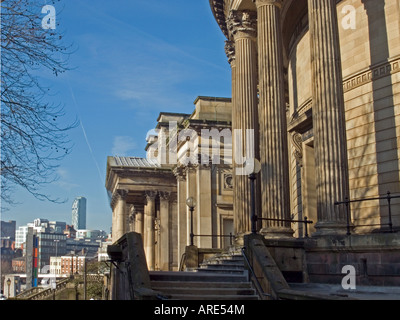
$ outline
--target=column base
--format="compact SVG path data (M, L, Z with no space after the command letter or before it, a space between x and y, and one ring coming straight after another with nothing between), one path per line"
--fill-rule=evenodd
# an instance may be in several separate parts
M265 227L260 230L260 233L267 239L274 239L289 238L293 238L294 231L289 227Z
M312 235L312 237L326 236L335 235L346 235L348 231L347 224L346 222L338 222L324 221L320 221L316 223L315 227L316 231ZM354 225L350 225L350 231L351 233L354 229Z

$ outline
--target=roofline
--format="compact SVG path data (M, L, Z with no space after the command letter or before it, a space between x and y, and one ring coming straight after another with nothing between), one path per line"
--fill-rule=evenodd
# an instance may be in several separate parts
M230 98L225 97L221 97L203 96L198 96L193 103L196 104L199 100L212 101L226 102L230 102L233 100Z
M157 119L157 122L159 122L159 121L161 117L161 116L165 115L176 116L182 116L186 117L191 115L186 113L181 113L165 112L160 112L160 113Z

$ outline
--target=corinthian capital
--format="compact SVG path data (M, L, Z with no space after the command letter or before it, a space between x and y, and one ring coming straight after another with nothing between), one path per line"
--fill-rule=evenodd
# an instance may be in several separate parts
M119 189L115 191L112 196L110 205L113 210L118 200L126 200L126 199L128 195L128 190L120 189Z
M276 6L280 8L282 7L282 0L254 0L252 1L256 4L257 8L263 6L268 5L272 5Z
M257 29L257 24L256 13L252 11L245 10L243 11L231 11L231 12L226 22L229 30L233 37L239 36L256 37Z
M233 41L227 40L229 41L225 41L225 52L227 56L229 64L231 64L235 59L235 46Z
M145 194L146 199L149 203L149 201L154 201L157 195L157 192L155 191L146 191Z

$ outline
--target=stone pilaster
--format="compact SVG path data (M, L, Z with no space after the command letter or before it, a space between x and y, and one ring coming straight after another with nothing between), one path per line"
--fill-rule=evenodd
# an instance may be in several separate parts
M346 213L345 206L335 206L334 201L343 201L349 194L345 118L341 65L340 44L339 40L336 1L332 0L308 0L311 49L313 96L313 119L315 156L318 221L316 225L317 230L316 235L346 233Z
M160 270L165 271L169 271L170 267L169 265L170 263L170 192L159 192L160 198L160 265Z
M235 169L238 167L237 162L238 158L247 156L246 151L249 147L251 156L258 158L258 131L257 108L258 103L257 98L257 66L256 31L256 21L254 12L246 11L234 11L227 20L227 24L234 41L235 55L235 59L233 79L232 114L232 129L234 137L238 130L242 130L238 141L232 140L233 144L233 164L234 168L233 172L234 184L234 209L235 233L240 237L244 234L250 231L250 183L248 175L238 174ZM254 129L254 144L249 144L246 138L248 133L247 129Z
M146 197L147 203L145 207L144 231L144 247L149 270L154 270L155 268L155 209L156 211L155 200L158 192L152 191L146 191L145 195Z
M290 209L289 174L288 154L285 93L283 67L283 51L280 13L282 0L256 0L258 23L258 61L259 83L259 110L260 132L260 146L261 178L261 204L263 217L273 219L290 219ZM267 237L284 237L293 235L290 222L278 221L263 221L262 233Z

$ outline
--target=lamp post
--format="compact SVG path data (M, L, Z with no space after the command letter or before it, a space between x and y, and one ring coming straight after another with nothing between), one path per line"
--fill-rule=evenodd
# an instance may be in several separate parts
M261 165L259 161L257 159L253 159L245 166L249 165L252 170L251 169L249 176L250 181L251 205L251 230L252 234L256 234L257 232L256 224L257 220L255 199L255 183L257 174L259 173L261 169Z
M18 283L19 285L19 280L15 279L14 281L15 287L14 286L15 290L15 297L19 292L19 287Z
M194 241L193 224L193 212L196 205L197 204L195 199L193 197L189 197L188 199L187 197L186 203L190 210L191 215L190 226L190 245L193 246L194 246Z

